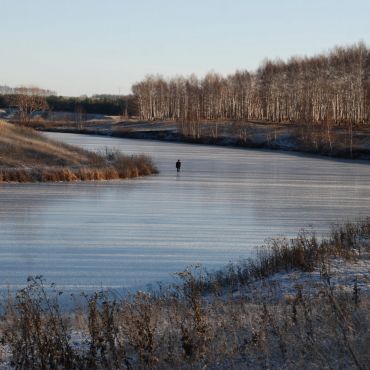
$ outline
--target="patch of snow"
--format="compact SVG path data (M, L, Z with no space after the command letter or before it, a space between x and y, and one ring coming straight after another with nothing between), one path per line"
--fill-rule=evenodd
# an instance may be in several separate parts
M297 269L286 272L280 272L268 278L260 280L238 290L232 293L234 297L245 296L251 299L277 300L286 299L296 295L299 289L303 294L315 296L319 294L321 290L329 285L337 292L352 293L356 284L360 294L370 294L370 254L364 254L358 259L350 261L338 257L334 257L329 260L329 263L315 268L313 272L307 272Z

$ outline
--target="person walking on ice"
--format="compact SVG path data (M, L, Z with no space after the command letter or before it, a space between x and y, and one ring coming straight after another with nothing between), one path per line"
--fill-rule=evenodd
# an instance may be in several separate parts
M181 162L179 159L176 163L176 166L177 172L180 172L181 166Z

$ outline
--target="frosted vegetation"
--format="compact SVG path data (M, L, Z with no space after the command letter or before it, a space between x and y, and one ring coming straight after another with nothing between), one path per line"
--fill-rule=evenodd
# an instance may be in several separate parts
M243 262L212 275L188 269L178 275L180 284L171 286L156 294L141 291L123 298L115 298L103 292L86 298L86 306L78 306L68 314L61 311L58 301L63 293L57 290L51 295L46 293L44 282L40 277L31 278L27 287L8 297L0 323L2 338L2 358L4 366L31 369L61 368L68 369L174 369L214 368L297 369L328 368L367 369L370 361L368 349L370 345L370 286L369 282L370 230L369 219L355 224L347 224L333 229L329 237L319 242L313 234L302 233L292 240L274 240L262 248L257 259ZM337 285L331 274L332 258L351 264L367 262L367 276L354 275L347 286ZM278 273L295 271L307 274L320 272L320 277L314 286L303 282L291 282L290 294L284 294L268 279ZM367 277L367 282L358 280Z

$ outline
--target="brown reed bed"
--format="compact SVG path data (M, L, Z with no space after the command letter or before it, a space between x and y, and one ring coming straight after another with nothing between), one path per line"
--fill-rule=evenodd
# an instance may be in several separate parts
M31 129L23 126L15 126L0 120L0 182L43 182L76 181L107 180L130 178L154 174L158 171L150 158L144 155L128 156L113 150L107 150L102 153L95 153L51 140Z
M249 262L250 273L246 274L246 264L241 263L244 278L239 278L239 293L235 295L235 273L227 267L222 273L222 280L218 274L198 273L191 268L179 274L179 283L155 293L140 291L116 300L106 291L86 297L86 306L78 306L71 312L63 312L59 303L60 292L53 287L54 294L48 290L42 277L30 278L27 286L15 294L10 294L4 304L0 327L3 349L3 364L18 369L244 369L324 369L328 368L369 369L370 358L370 292L361 289L355 280L349 292L338 288L331 280L328 265L333 257L355 263L370 254L370 219L335 227L327 238L319 240L312 234L302 233L287 243L271 242L253 264ZM293 293L280 297L267 282L267 277L279 272L294 269L307 272L317 268L321 269L323 278L315 289L302 283L293 287ZM254 285L256 279L265 281L266 295Z

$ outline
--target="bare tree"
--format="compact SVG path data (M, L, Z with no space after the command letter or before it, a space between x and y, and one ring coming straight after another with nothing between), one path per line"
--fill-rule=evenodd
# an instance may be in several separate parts
M260 120L279 123L294 122L302 124L315 130L315 135L308 135L319 145L318 140L325 141L329 148L333 148L333 125L354 125L369 122L370 116L370 51L363 42L350 47L344 48L337 47L329 53L303 58L294 57L286 62L280 60L272 61L266 60L255 73L240 71L226 77L213 73L208 73L202 80L193 75L187 78L179 77L167 80L160 76L150 76L133 86L133 91L136 97L140 117L146 120L169 119L187 122L182 131L197 138L199 130L194 123L202 120L215 122L223 120L237 121ZM215 125L212 135L218 137Z
M18 109L19 122L23 124L29 124L33 113L37 111L44 111L48 109L48 105L46 101L45 97L40 94L40 89L36 87L29 88L25 87L20 87L22 88L17 88L17 94L13 95L9 98L9 105Z
M82 105L81 104L77 104L79 105L76 105L74 115L76 125L79 130L82 130L84 125L85 120L86 122L86 117L84 109Z

